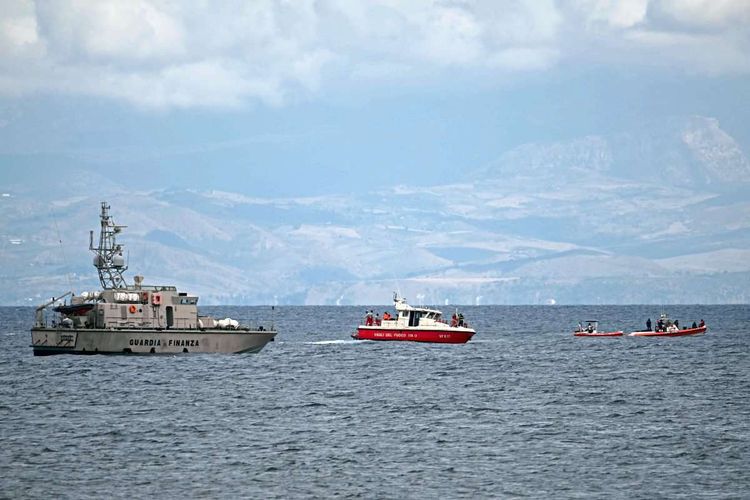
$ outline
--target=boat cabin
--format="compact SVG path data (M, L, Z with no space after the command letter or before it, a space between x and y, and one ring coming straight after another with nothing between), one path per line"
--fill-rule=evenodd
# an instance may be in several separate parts
M380 326L392 328L405 328L410 327L414 328L421 327L434 327L438 325L446 326L447 322L443 320L441 311L424 307L417 307L409 305L404 298L394 294L394 306L396 310L396 316L389 319L381 319ZM459 315L455 315L454 322L451 326L468 326L463 324L463 316L461 315L461 320L459 324Z
M142 328L168 329L173 328L185 329L212 328L213 324L204 324L203 318L199 318L197 306L198 300L197 296L178 291L174 286L143 286L87 292L71 298L70 302L54 307L55 316L52 320L52 327L73 328L79 329ZM47 320L40 310L37 319L37 327L46 327ZM212 323L208 317L204 323Z
M586 325L585 326L579 321L576 331L581 332L596 333L598 330L598 320L585 320Z

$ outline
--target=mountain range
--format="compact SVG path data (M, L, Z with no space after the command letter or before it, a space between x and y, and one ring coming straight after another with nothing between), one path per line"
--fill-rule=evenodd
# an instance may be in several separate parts
M750 294L750 163L742 147L711 117L693 116L664 120L635 130L550 143L525 143L503 153L496 160L448 180L428 178L419 183L394 181L358 192L284 198L249 196L240 184L224 189L151 187L147 175L130 176L92 163L54 168L56 158L14 158L4 154L2 161L11 168L0 179L0 304L31 305L70 289L79 293L99 286L88 248L90 228L98 231L99 201L109 201L115 222L128 226L118 240L128 253L129 275L144 274L146 284L173 284L200 295L203 304L386 304L396 290L417 304L748 303Z

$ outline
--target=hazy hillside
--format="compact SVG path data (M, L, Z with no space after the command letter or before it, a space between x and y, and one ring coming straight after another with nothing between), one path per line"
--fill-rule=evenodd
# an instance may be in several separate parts
M244 196L242 185L228 193L203 189L151 190L147 177L131 178L88 166L61 168L59 177L30 180L30 173L4 174L0 193L0 303L31 304L69 289L82 291L99 285L88 250L88 230L98 228L99 200L109 201L115 221L128 227L120 240L129 252L130 274L144 273L147 283L174 284L202 295L202 303L386 304L395 288L413 300L428 303L597 303L748 302L750 298L750 163L738 143L711 118L692 117L613 136L589 136L562 143L522 145L501 155L496 162L451 182L384 186L365 196L332 193L326 197L262 198Z

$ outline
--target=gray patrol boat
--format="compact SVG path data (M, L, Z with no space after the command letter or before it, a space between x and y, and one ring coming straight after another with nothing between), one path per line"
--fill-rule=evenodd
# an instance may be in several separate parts
M102 201L99 247L93 247L93 231L90 232L90 247L103 289L75 295L70 291L37 307L34 327L31 331L34 355L69 354L166 354L189 353L250 353L260 351L277 333L272 324L269 329L261 325L254 328L243 326L231 318L218 319L199 315L197 305L199 297L178 291L174 286L145 286L142 276L135 276L133 285L128 285L122 273L127 269L121 245L116 243L116 237L126 226L116 225L109 214L109 205Z

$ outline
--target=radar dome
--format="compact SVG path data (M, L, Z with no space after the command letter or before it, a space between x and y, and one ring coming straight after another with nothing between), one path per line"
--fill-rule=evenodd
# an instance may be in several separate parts
M117 254L113 256L112 261L112 265L115 267L122 267L126 264L125 263L123 256L119 254Z

